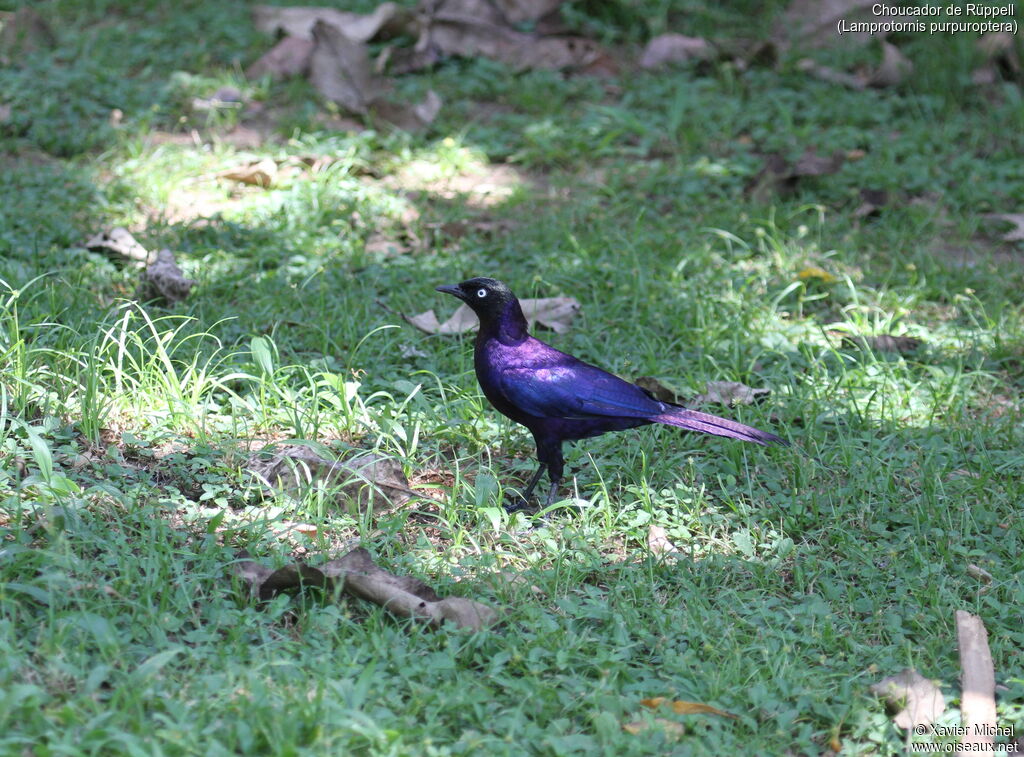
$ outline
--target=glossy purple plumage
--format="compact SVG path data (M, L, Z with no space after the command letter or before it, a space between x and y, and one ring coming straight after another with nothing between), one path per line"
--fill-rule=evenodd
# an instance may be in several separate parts
M762 444L788 444L778 436L732 421L656 400L639 387L554 348L529 335L519 302L503 283L489 278L470 279L455 287L437 288L465 300L481 319L474 353L475 372L485 396L503 414L528 428L535 438L541 469L527 487L527 498L545 468L552 483L549 503L553 499L563 472L562 443L658 422L690 430Z

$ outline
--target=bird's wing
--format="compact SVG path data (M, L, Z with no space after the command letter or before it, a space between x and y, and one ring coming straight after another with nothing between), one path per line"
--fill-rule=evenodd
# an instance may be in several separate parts
M666 407L651 398L640 388L594 366L574 360L543 366L522 366L508 367L501 371L498 380L501 391L514 406L533 416L572 419L584 419L602 417L646 418L664 411Z

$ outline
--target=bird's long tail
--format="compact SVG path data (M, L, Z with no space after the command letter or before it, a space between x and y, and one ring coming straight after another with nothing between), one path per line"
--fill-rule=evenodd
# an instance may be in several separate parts
M775 443L789 447L789 442L779 436L730 420L684 408L673 408L667 412L651 417L652 421L708 434L751 442L765 446Z

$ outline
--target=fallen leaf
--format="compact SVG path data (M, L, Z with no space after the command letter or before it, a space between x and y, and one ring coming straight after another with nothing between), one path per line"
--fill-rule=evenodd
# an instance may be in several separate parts
M896 86L902 83L913 72L913 63L903 55L897 47L888 41L881 41L882 61L867 77L866 82L868 87L882 88Z
M870 687L872 693L885 699L888 707L893 710L898 710L892 718L898 727L907 730L921 725L926 726L932 723L944 712L945 702L942 692L934 682L925 678L912 669L907 669L896 675L888 677Z
M1021 82L1024 78L1024 66L1021 61L1021 53L1014 34L1006 32L984 34L978 38L976 44L977 48L986 61L984 65L972 73L972 81L977 84L991 84L1000 80Z
M986 584L990 584L993 579L993 575L986 570L974 564L968 564L966 570L968 575Z
M923 344L922 340L913 337L883 334L870 336L858 336L844 335L842 338L843 344L865 350L883 352L895 352L901 354L909 354L915 352Z
M690 714L712 714L738 720L738 716L706 704L681 700L669 700L664 697L655 697L641 700L639 704L650 709L657 709L667 704L675 714L681 715Z
M430 12L421 15L421 30L415 49L421 52L431 50L442 56L476 57L481 56L504 62L514 69L555 69L586 66L600 57L602 51L599 45L582 37L548 37L521 32L511 27L498 8L483 0L441 0L432 6ZM432 59L433 55L427 55L424 60Z
M270 158L266 158L248 163L224 171L218 174L221 178L263 188L271 188L275 183L278 177L279 169L277 162Z
M825 284L835 283L838 279L832 274L817 266L809 266L798 272L797 277L800 281L817 280Z
M837 33L837 24L841 21L851 23L866 21L878 23L907 21L916 17L902 15L898 17L874 13L876 4L870 0L793 0L779 19L772 34L773 41L783 50L792 45L815 48L829 47L838 45L857 46L866 44L880 36L884 36L884 32L846 31L841 35Z
M565 333L581 307L576 298L566 297L519 300L529 326L538 323L559 333ZM406 321L428 334L455 334L464 333L473 329L478 325L478 318L466 304L459 306L451 317L445 323L440 323L433 309L414 316L402 316Z
M309 67L314 45L312 38L305 38L293 36L287 36L282 39L272 48L246 69L246 76L250 79L256 79L268 75L276 79L299 75L305 73Z
M415 578L394 575L377 566L364 548L357 548L343 557L325 564L321 567L326 575L343 581L344 591L380 605L399 616L425 619L435 626L439 626L446 620L453 622L456 626L478 630L494 624L499 618L498 613L491 607L467 598L453 597L442 599L427 585Z
M694 398L692 404L696 406L707 404L719 404L731 406L750 404L762 401L769 396L771 390L766 388L754 388L739 382L706 382L706 392Z
M659 526L651 525L648 530L647 539L648 548L653 555L662 555L676 553L680 551L670 540L665 529Z
M645 47L640 60L640 67L647 69L652 69L675 63L681 63L693 60L709 60L715 57L717 53L713 45L703 38L687 36L675 33L669 33L657 36L651 39Z
M13 108L11 104L7 103L0 104L0 124L4 124L9 122L13 114Z
M388 82L374 73L366 45L349 37L338 27L320 20L316 22L312 29L314 45L310 61L310 81L322 95L352 113L366 114L372 102L382 97L388 88Z
M678 394L654 377L644 376L636 379L634 383L655 399L662 402L681 405L685 403L685 398Z
M853 74L820 64L810 58L804 58L797 62L796 69L826 82L843 86L856 90L864 90L867 86L867 77L860 74Z
M675 738L682 736L685 731L683 724L663 718L654 718L653 721L636 721L624 724L621 729L633 735L638 735L654 728L658 728L664 731L666 735Z
M156 255L155 260L146 267L142 274L142 280L140 290L141 299L154 300L162 300L171 304L186 299L192 288L197 282L190 279L186 279L177 264L173 253L168 249L161 249Z
M1004 241L1024 241L1024 213L994 213L985 215L986 218L1007 222L1013 225L1012 229L1001 236Z
M536 22L557 12L566 0L494 0L496 6L501 12L505 20L511 24L521 24L525 22Z
M754 201L765 202L774 194L785 195L795 191L800 180L807 177L818 177L836 173L842 166L845 160L845 154L839 150L835 151L828 157L820 156L813 147L809 147L794 161L789 161L781 153L770 153L765 156L765 165L761 172L748 184L747 191Z
M150 259L150 254L132 235L128 230L122 227L116 227L108 231L102 231L95 235L86 242L85 247L92 251L102 251L135 261L140 264L144 264Z
M375 232L365 241L364 251L369 254L383 256L391 256L398 255L410 252L412 249L408 244L394 239L383 233Z
M309 487L336 489L335 502L345 510L352 504L361 512L368 508L375 512L387 508L401 506L417 493L410 489L401 466L397 461L373 452L360 452L344 460L330 460L320 455L308 446L299 444L285 445L271 444L251 456L246 467L270 492L283 491L297 497Z
M358 42L366 42L378 37L385 37L404 32L411 18L411 13L391 2L385 2L369 14L358 14L325 7L283 7L263 5L254 7L253 14L256 28L268 34L282 33L287 36L308 40L314 39L313 30L317 23L326 23L336 28L349 39Z
M975 748L963 751L976 752L992 750L997 723L994 666L988 642L988 633L980 617L958 609L955 616L961 671L961 705L962 723L965 732L961 743L964 748L971 743Z
M861 218L870 217L879 214L884 207L888 204L889 196L888 191L863 188L859 192L859 196L861 203L853 212L854 217ZM848 152L846 158L851 159Z
M373 115L403 130L414 131L430 124L436 117L442 105L440 97L432 90L428 92L423 102L411 106L390 101L387 97L392 88L389 80L374 72L366 44L348 38L340 29L319 20L313 28L314 47L310 61L310 81L320 93L349 112L361 115Z

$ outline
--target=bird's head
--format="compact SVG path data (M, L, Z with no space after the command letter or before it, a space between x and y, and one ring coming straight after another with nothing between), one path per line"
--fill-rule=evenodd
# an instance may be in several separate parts
M508 312L510 303L516 302L516 297L508 287L502 282L492 278L480 277L464 281L457 285L447 285L435 287L437 291L450 294L458 298L464 302L476 313L482 324L489 324L498 321L504 313Z

